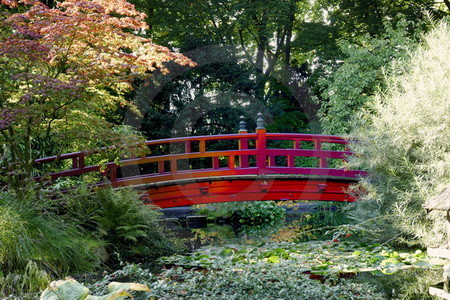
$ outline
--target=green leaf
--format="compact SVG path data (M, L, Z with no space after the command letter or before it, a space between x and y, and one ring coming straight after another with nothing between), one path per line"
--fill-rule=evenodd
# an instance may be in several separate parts
M267 258L267 261L271 263L279 263L280 261L280 260L279 256L269 256L271 257Z
M71 278L64 280L60 280L51 282L49 286L42 294L40 298L42 300L58 300L63 299L80 300L84 300L88 297L89 293L89 289L76 281L76 280Z
M379 264L382 266L387 266L396 265L400 263L397 259L393 258L388 258L384 260Z
M310 269L315 270L325 270L329 269L329 264L322 264L320 265L314 266Z
M148 286L144 284L129 282L121 283L123 282L111 282L108 286L108 290L111 292L116 292L120 290L124 290L141 291L149 292L150 290Z
M229 257L234 255L235 253L235 251L233 249L229 248L227 249L225 249L219 253L219 256L224 257Z
M414 259L412 263L414 266L422 268L432 267L433 265L427 261L426 260L418 259Z
M248 249L244 247L244 248L241 249L236 252L236 253L241 254L246 254L248 250Z
M391 275L396 273L399 269L391 268L387 268L385 269L381 269L381 272L386 275Z
M398 252L395 251L393 252L389 255L391 258L395 258L399 257L399 256Z
M147 285L136 283L129 283L111 282L108 286L109 293L107 295L99 296L95 296L89 295L89 289L71 278L70 279L53 281L47 289L42 294L40 298L42 300L59 300L63 299L72 300L111 300L124 299L132 296L128 291L142 291L149 292L150 290Z

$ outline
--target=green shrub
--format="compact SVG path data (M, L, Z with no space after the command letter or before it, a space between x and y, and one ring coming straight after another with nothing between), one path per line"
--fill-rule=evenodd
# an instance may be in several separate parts
M254 202L245 202L233 203L231 210L231 221L236 231L240 234L249 235L261 233L264 231L273 231L285 221L285 212L284 208L277 206L275 202L271 201L256 201Z
M138 262L175 252L179 249L171 242L158 221L160 213L151 206L143 204L137 192L129 189L98 188L92 191L83 187L66 196L66 217L106 242L105 253L109 263L115 264L122 260L130 262Z
M232 227L236 235L265 235L270 233L282 225L285 219L285 209L279 206L273 201L250 201L246 202L240 202L220 203L209 205L210 208L202 208L199 213L207 215L209 219L225 218L230 220Z
M411 54L408 64L396 64L395 76L388 78L387 92L378 94L372 108L373 113L361 112L359 129L352 133L360 138L360 142L352 146L357 155L351 162L353 167L366 169L369 174L355 191L360 191L360 197L354 206L349 209L349 215L358 223L363 223L370 234L366 236L369 240L391 241L395 240L409 243L418 241L424 244L445 244L445 215L435 212L427 215L423 207L425 201L435 195L450 183L450 25L443 21L424 37L424 44Z
M12 272L8 272L5 276L0 276L0 295L21 295L23 296L27 294L33 295L45 289L48 285L51 279L48 273L34 262L30 261L27 265L24 270L16 270Z
M99 263L91 248L96 246L95 241L89 239L82 235L76 228L65 223L55 214L50 211L37 210L31 201L25 201L18 196L0 192L0 257L3 271L23 270L30 261L34 261L53 273L61 275L70 270L75 271L90 270Z
M42 288L51 276L62 276L70 272L90 271L99 266L100 261L94 251L99 245L96 240L87 237L78 231L75 227L63 222L61 218L49 210L45 210L43 203L38 203L32 198L27 197L34 194L17 194L12 191L0 193L0 272L0 287L3 292L20 294Z
M207 206L198 206L199 210L197 214L206 215L209 220L216 220L221 219L228 220L234 231L238 235L265 235L278 228L285 220L285 209L277 204L275 201L256 201L240 202L236 202L218 203L210 204Z

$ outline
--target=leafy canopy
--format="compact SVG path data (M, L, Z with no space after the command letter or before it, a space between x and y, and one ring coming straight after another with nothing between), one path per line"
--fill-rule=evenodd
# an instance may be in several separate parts
M450 94L450 25L445 21L440 23L425 36L423 44L411 53L408 63L396 64L394 75L387 78L387 92L378 94L372 104L372 110L376 113L361 113L359 127L351 133L362 141L354 146L357 156L353 159L354 167L365 168L370 174L361 184L364 194L351 210L354 218L359 221L374 219L369 228L380 234L369 237L388 240L398 237L406 238L408 242L418 240L422 243L437 245L446 243L445 224L445 216L436 212L427 215L422 205L450 183L450 174Z
M55 8L50 8L38 1L34 1L27 6L13 9L6 7L17 6L16 2L2 0L2 17L0 28L0 79L1 83L0 96L0 141L4 146L0 153L9 164L7 170L17 163L23 168L18 172L30 174L32 161L38 156L57 154L64 146L84 149L96 146L103 140L109 143L119 143L124 136L111 131L111 124L104 118L108 111L121 106L133 109L133 105L123 96L133 88L133 81L137 78L147 78L153 71L169 72L164 63L172 61L178 64L194 66L193 62L181 54L173 53L167 48L155 44L149 39L142 36L148 28L144 20L145 14L138 12L133 5L123 0L64 1L56 4ZM77 146L74 142L83 138L83 143Z

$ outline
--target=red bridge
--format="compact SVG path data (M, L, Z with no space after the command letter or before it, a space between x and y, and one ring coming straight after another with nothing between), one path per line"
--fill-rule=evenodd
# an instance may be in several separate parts
M356 181L358 177L364 175L365 171L344 169L342 164L347 155L351 155L346 146L348 142L341 137L324 135L281 133L267 133L260 117L255 134L245 131L245 123L241 122L241 129L238 134L186 137L147 141L146 145L151 153L140 157L106 163L104 167L97 165L85 166L85 159L100 151L70 153L36 160L38 164L70 160L70 169L50 174L53 179L90 173L99 175L99 186L109 184L115 187L129 186L144 191L143 200L147 203L156 205L163 208L219 202L272 200L313 200L354 202L354 197L346 193L348 186Z

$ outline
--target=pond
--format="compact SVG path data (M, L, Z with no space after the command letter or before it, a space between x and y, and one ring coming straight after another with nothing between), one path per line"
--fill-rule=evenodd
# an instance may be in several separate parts
M151 271L139 265L127 264L120 270L104 275L101 280L86 285L94 295L104 295L116 293L118 285L111 282L134 282L140 285L120 285L137 299L369 299L432 299L428 294L428 286L439 281L440 268L433 265L429 258L422 251L406 252L399 252L380 245L364 246L348 242L319 241L300 243L283 242L279 243L250 243L244 240L242 244L232 244L220 246L208 246L202 247L186 255L179 255L164 257L159 260L162 266L159 272ZM58 291L74 288L78 283L70 280L59 282Z
M93 295L114 295L120 287L138 299L420 299L432 299L428 292L428 287L441 281L442 262L430 258L420 249L396 250L380 244L364 244L337 224L345 222L338 208L332 205L319 206L309 205L285 207L282 222L274 226L256 226L257 231L248 230L255 227L237 227L229 213L230 206L215 207L212 213L205 207L173 210L165 213L168 218L164 222L178 238L183 240L187 248L187 253L165 257L139 265L133 264L124 264L123 268L114 272L106 273L95 282L79 280L85 287L74 281L60 281L59 290L69 287L88 288ZM186 229L186 218L201 213L210 216L206 229ZM264 219L274 215L272 203L252 206L251 218L256 214L262 215ZM118 285L111 282L133 282L141 285ZM250 209L244 203L239 209ZM239 205L233 204L232 208L235 212ZM304 230L309 234L299 234ZM241 214L242 219L247 215Z

